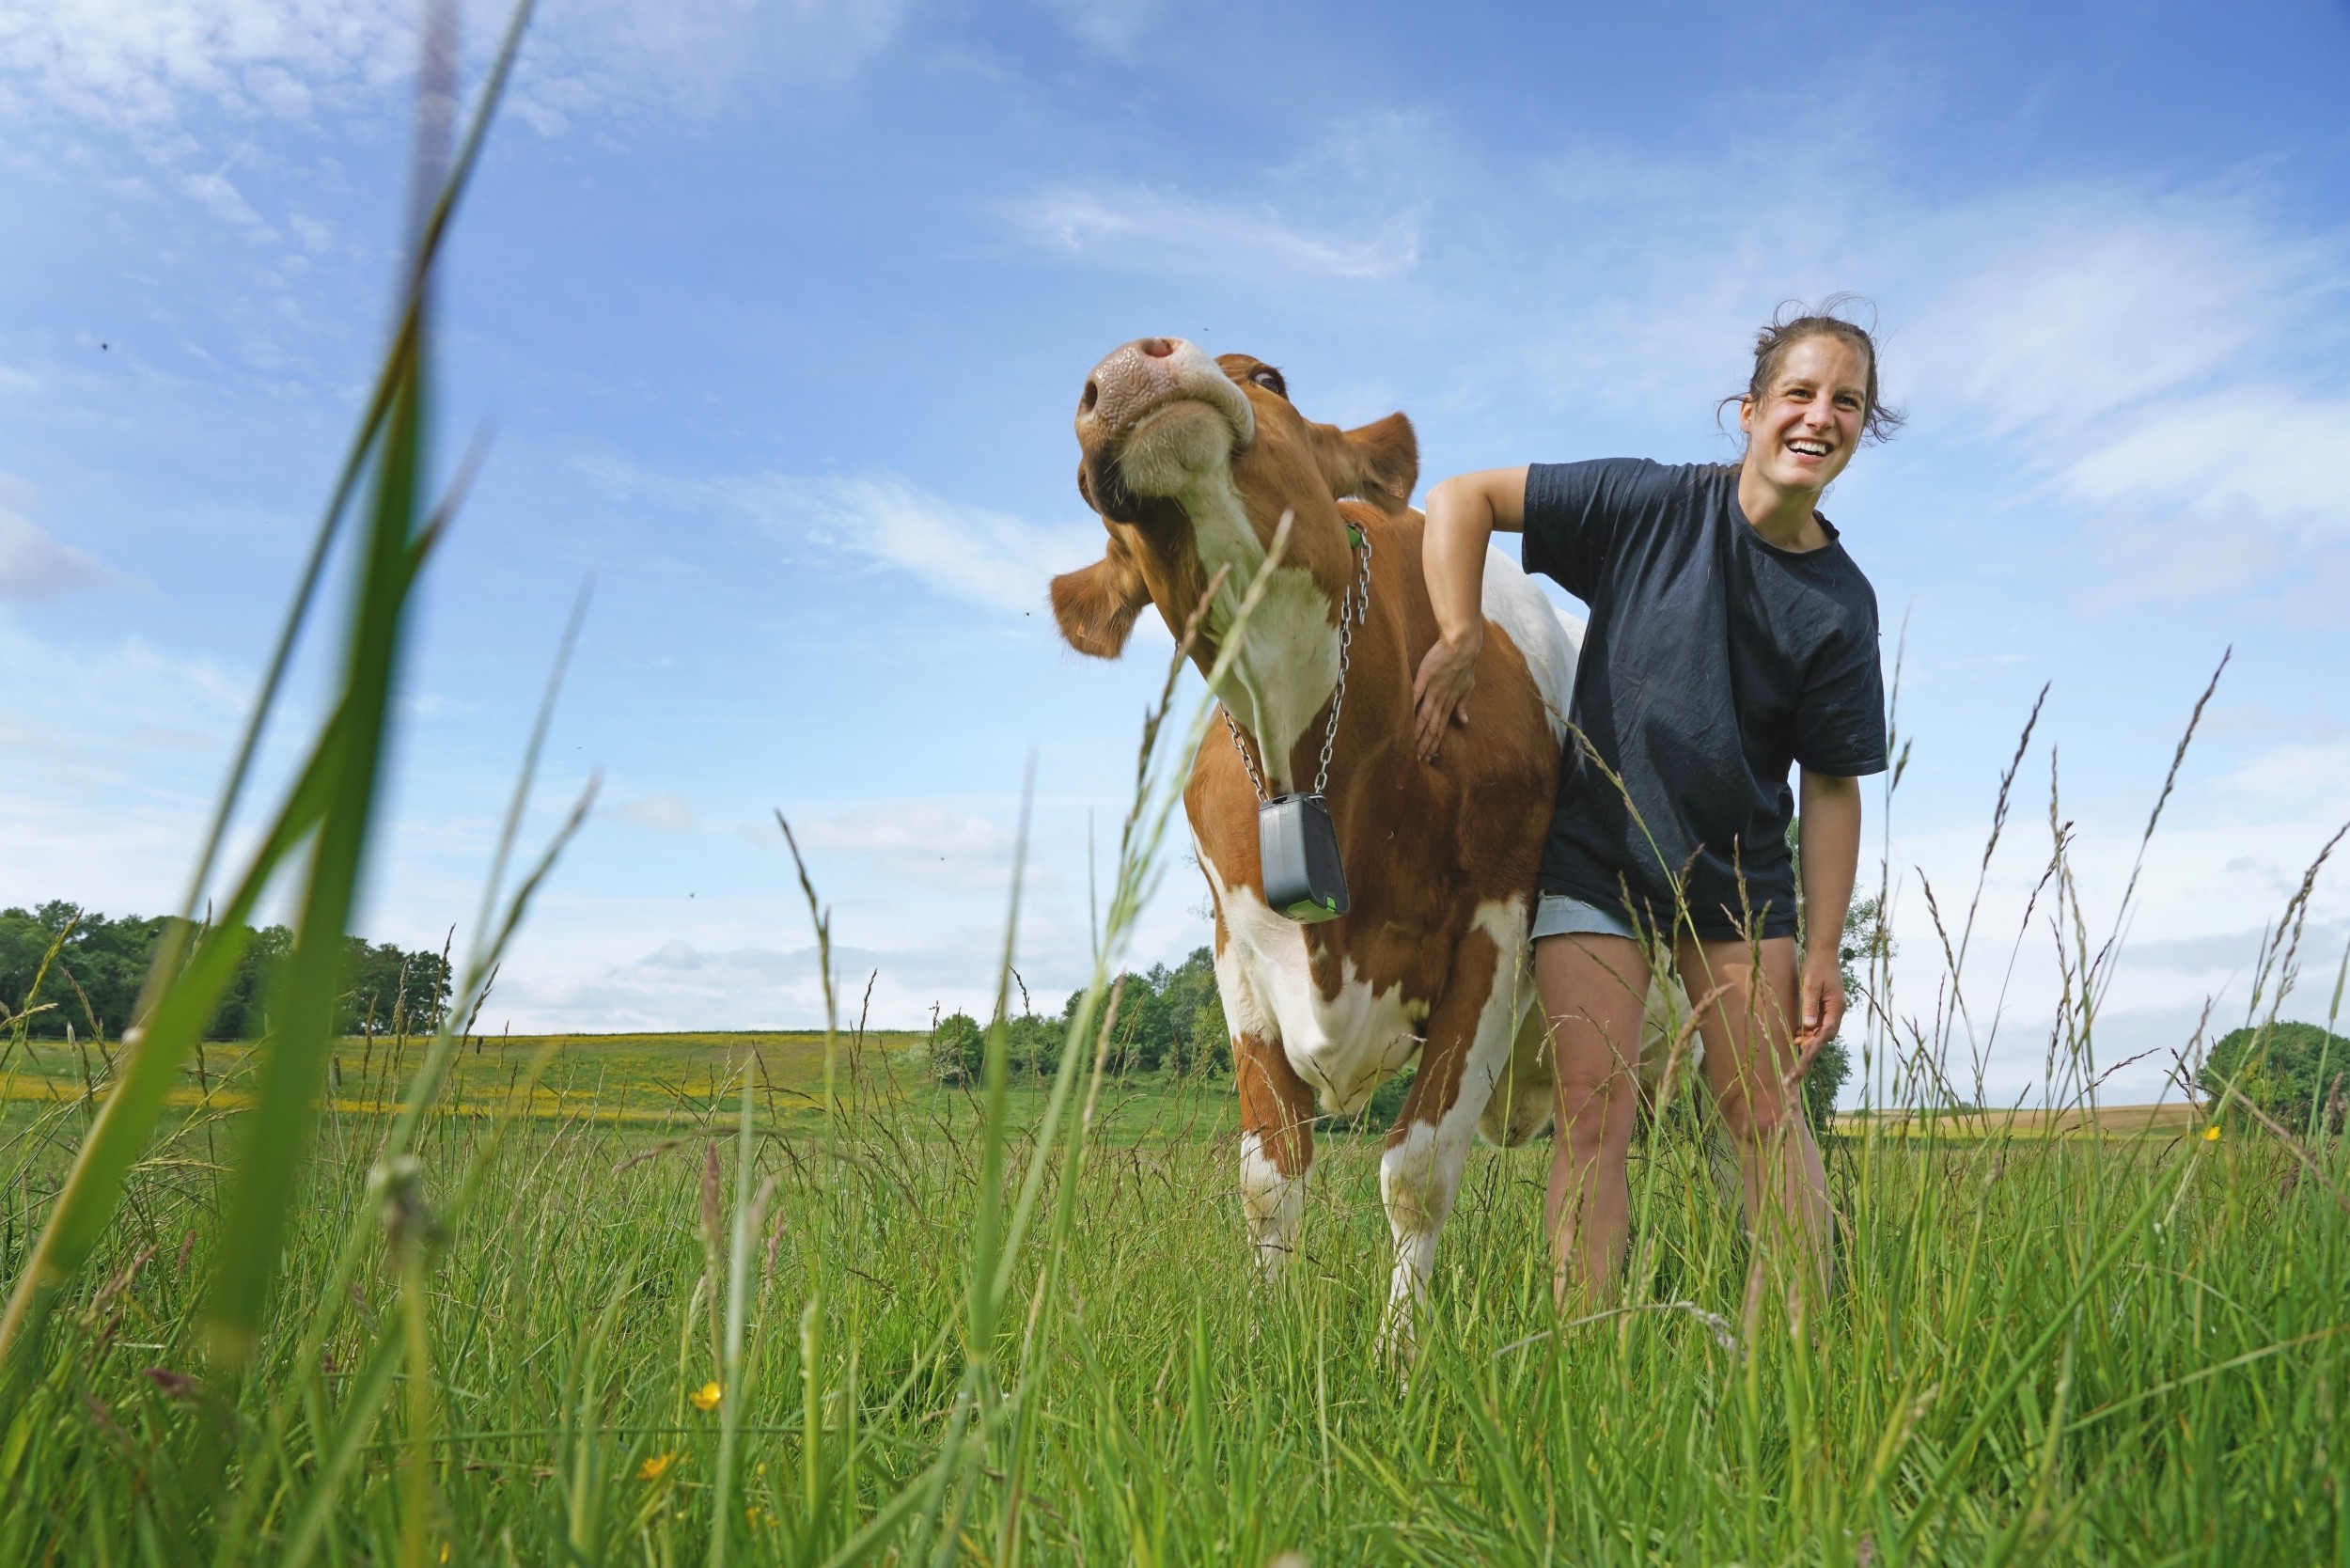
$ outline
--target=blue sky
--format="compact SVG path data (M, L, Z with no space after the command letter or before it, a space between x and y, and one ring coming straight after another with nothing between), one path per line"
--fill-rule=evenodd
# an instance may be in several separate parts
M2261 934L2350 806L2350 506L2339 476L2350 441L2350 10L2340 5L1451 8L852 0L548 0L450 254L443 358L443 465L487 430L488 463L431 581L368 932L420 944L468 916L541 675L583 572L596 595L557 727L541 824L596 766L603 805L541 903L489 1011L519 1029L785 1026L817 1016L812 954L771 808L803 826L854 983L876 967L875 1020L906 1025L987 994L1026 758L1038 757L1037 845L1022 972L1057 999L1085 964L1088 812L1111 833L1165 635L1108 666L1063 651L1042 605L1045 577L1099 553L1066 420L1088 368L1121 340L1167 332L1278 362L1309 416L1352 423L1402 407L1420 429L1424 472L1597 455L1726 458L1713 404L1741 384L1750 332L1781 300L1856 289L1877 302L1905 435L1860 458L1826 503L1905 645L1900 725L1916 747L1889 819L1872 795L1870 851L1895 879L1904 1014L1936 1011L1927 883L1948 915L1971 893L1998 778L2037 690L2054 686L1987 888L1968 993L1997 1087L2035 1077L2060 980L2044 932L2006 953L2046 855L2053 745L2089 928L2106 931L2187 709L2225 647L2235 654L2150 855L2105 1023L2107 1058L2185 1043L2204 1005L2238 1020ZM415 18L396 0L193 0L109 6L35 0L0 22L0 903L63 895L115 913L173 904L382 331L399 230ZM1171 960L1207 937L1203 894L1179 855L1133 956ZM2317 886L2301 1014L2322 1016L2350 917L2340 872ZM466 11L475 67L498 18ZM2159 1056L2114 1080L2151 1090Z

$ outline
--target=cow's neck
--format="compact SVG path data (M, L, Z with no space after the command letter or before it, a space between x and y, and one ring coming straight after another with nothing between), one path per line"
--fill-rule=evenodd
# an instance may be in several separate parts
M1292 777L1292 755L1334 695L1340 668L1339 636L1331 594L1305 566L1276 567L1245 629L1242 648L1229 673L1224 698L1237 721L1257 744L1269 792L1277 794L1312 787L1312 776ZM1208 615L1207 630L1220 648L1267 556L1228 471L1217 471L1183 497L1205 576L1229 569Z

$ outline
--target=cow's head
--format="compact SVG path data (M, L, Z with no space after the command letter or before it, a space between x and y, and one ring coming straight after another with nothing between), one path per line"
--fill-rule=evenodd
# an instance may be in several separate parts
M1102 360L1086 381L1076 410L1080 492L1110 534L1103 560L1053 580L1051 601L1062 635L1079 651L1104 658L1118 657L1142 607L1155 601L1171 628L1181 628L1218 567L1230 567L1225 587L1205 623L1211 640L1220 634L1287 513L1293 517L1282 574L1297 570L1326 590L1331 620L1352 567L1337 500L1353 496L1392 514L1404 510L1418 477L1417 441L1409 422L1401 412L1350 431L1308 420L1292 405L1280 371L1245 353L1211 358L1195 344L1173 338L1141 338Z

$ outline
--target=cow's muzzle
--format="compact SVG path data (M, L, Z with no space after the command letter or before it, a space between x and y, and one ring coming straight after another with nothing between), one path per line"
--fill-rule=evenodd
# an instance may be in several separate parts
M1254 438L1254 416L1245 394L1200 348L1181 338L1147 337L1129 342L1104 358L1087 377L1074 418L1078 438L1089 453L1103 446L1115 446L1150 416L1181 401L1199 401L1214 410L1230 429L1235 447Z

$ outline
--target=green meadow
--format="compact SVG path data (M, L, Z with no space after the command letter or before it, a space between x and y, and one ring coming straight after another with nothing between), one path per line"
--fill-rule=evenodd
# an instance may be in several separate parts
M427 1562L702 1562L721 1536L741 1561L908 1560L1450 1562L2337 1561L2349 1547L2350 1231L2340 1142L2312 1168L2263 1136L2125 1128L2095 1141L2021 1125L1926 1137L1867 1128L1830 1139L1841 1284L1810 1332L1739 1321L1747 1242L1689 1135L1654 1123L1637 1153L1638 1259L1626 1309L1596 1322L1559 1323L1541 1263L1540 1182L1547 1149L1478 1152L1444 1244L1417 1360L1395 1368L1372 1350L1388 1262L1371 1137L1324 1136L1300 1265L1276 1289L1257 1283L1234 1198L1236 1117L1228 1083L1104 1077L1081 1163L1048 1174L1040 1200L1066 1225L1011 1259L1004 1309L977 1341L970 1312L990 1167L984 1095L929 1082L920 1040L835 1056L843 1109L822 1112L822 1035L575 1037L553 1042L535 1093L498 1095L525 1043L487 1041L418 1125L415 1198L388 1196L376 1168L390 1116L337 1107L324 1113L265 1332L242 1375L210 1358L204 1293L232 1112L180 1110L131 1175L123 1212L73 1298L57 1309L0 1449L0 1550L10 1562L400 1561L415 1507ZM91 1110L87 1102L16 1099L7 1110L7 1262L14 1272ZM1036 1148L1045 1092L1007 1087L996 1171L1020 1172ZM406 1294L401 1227L431 1236L428 1284ZM415 1363L380 1347L410 1315L425 1347ZM728 1376L727 1304L739 1272L742 1345ZM216 1096L234 1096L246 1073L215 1048ZM995 1424L971 1419L973 1367ZM360 1042L336 1054L350 1088Z

